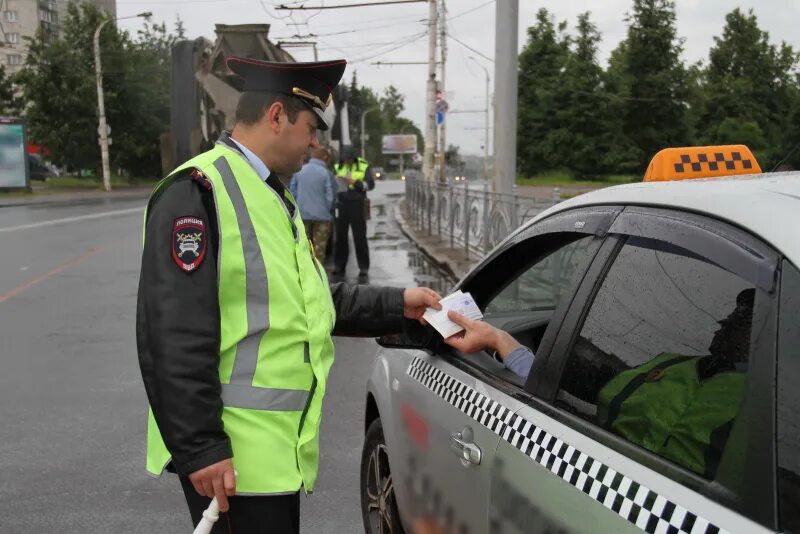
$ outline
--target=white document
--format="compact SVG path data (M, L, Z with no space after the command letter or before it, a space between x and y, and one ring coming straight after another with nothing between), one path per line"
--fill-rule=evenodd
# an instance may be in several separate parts
M422 317L437 330L443 338L447 338L455 334L464 330L462 327L450 320L447 316L448 311L452 310L472 320L479 320L483 318L483 315L472 297L470 293L464 293L459 290L442 299L440 303L443 309L439 311L432 308L428 308Z

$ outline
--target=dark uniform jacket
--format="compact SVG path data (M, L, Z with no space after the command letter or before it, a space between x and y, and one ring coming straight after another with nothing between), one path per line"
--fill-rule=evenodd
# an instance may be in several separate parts
M181 474L187 474L233 456L229 439L223 429L219 374L220 318L217 279L218 235L214 202L209 183L196 171L177 178L150 202L138 295L136 332L140 366L148 398L163 438L173 457L171 469ZM403 331L403 289L336 283L331 288L337 319L332 335L367 337ZM173 257L173 225L176 220L187 216L203 219L207 227L204 259L194 272L186 272L177 265ZM283 185L273 176L266 182L283 197Z

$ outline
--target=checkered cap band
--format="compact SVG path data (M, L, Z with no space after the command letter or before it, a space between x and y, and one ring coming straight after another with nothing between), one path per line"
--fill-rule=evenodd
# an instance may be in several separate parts
M714 534L727 532L683 507L674 503L625 475L604 464L522 417L517 415L507 408L419 358L414 358L407 371L408 375L448 403L493 432L543 467L647 533L684 534Z

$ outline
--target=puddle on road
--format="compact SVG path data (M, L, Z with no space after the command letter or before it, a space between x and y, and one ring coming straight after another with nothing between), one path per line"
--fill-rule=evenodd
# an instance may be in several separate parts
M457 280L441 268L402 233L393 216L391 202L374 204L372 213L374 229L369 238L370 251L373 252L375 266L384 271L388 277L389 281L374 279L370 283L380 284L384 282L402 282L409 284L412 279L415 284L429 287L444 295L448 293Z

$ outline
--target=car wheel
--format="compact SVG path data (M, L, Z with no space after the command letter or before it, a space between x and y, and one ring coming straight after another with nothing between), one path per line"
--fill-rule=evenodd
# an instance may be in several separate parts
M377 419L370 424L366 433L362 454L360 475L361 485L361 504L365 533L372 534L403 534L404 530L401 523L395 497L393 480L389 465L388 450L385 443L381 420Z

